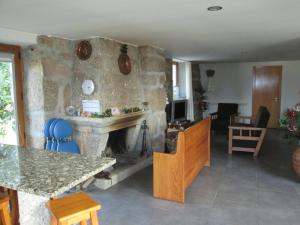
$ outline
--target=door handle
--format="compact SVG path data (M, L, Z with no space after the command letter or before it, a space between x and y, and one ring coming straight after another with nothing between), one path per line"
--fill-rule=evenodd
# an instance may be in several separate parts
M277 97L276 97L272 99L276 102L279 102L279 98Z

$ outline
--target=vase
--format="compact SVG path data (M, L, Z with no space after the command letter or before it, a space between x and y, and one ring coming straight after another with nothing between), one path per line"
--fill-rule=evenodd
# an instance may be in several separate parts
M293 168L297 175L300 177L300 147L298 144L298 148L294 151L293 156Z

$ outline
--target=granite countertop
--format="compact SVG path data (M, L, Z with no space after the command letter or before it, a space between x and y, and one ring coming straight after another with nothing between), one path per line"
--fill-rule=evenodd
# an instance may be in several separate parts
M94 159L87 156L75 154L53 152L39 149L25 148L7 145L0 145L0 186L15 190L47 197L54 197L66 191L116 163L116 160L112 158L98 158Z

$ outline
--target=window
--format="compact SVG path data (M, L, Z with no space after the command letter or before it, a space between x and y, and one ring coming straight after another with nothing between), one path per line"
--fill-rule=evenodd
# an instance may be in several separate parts
M19 46L9 45L0 44L0 143L8 144L26 146L25 131L25 118L23 98L22 68L21 57L20 53L21 49Z
M178 68L178 64L177 62L173 62L172 67L172 77L173 87L177 86L178 84L178 71L179 73Z

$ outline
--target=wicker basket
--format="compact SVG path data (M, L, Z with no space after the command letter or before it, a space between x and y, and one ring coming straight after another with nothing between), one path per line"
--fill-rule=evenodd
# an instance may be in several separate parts
M293 154L293 167L298 176L300 177L300 147L298 147Z

